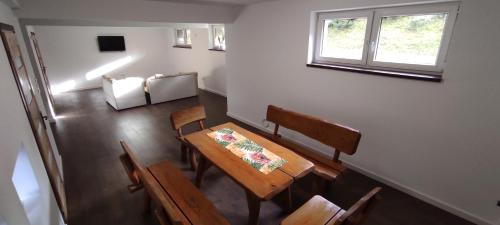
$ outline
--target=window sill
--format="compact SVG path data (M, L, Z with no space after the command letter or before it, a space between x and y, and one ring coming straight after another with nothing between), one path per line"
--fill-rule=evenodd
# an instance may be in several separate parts
M437 82L442 82L442 77L439 75L428 74L422 73L416 73L406 72L392 71L376 69L372 69L356 67L352 66L336 65L316 63L308 63L306 67L312 67L319 68L336 70L352 72L375 75L400 78L418 80Z
M172 47L177 48L181 48L192 49L192 46L190 45L175 45Z
M210 51L214 51L225 52L225 50L223 49L213 48L207 49Z

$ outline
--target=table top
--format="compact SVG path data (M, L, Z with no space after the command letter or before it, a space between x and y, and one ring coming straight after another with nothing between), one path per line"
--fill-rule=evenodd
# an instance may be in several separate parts
M265 200L269 200L277 194L288 187L292 183L294 179L304 175L313 170L314 165L291 151L262 137L244 129L232 123L226 123L221 125L197 132L185 136L185 140L190 144L197 148L200 153L208 160L224 172L247 190L251 192L260 199ZM206 134L215 130L223 128L229 128L243 135L249 139L266 148L270 151L288 161L286 164L268 174L262 173L251 166L216 142Z
M273 142L263 137L245 129L233 123L230 122L209 128L214 131L219 129L228 128L235 131L265 148L284 159L288 162L278 169L281 170L295 179L299 178L304 176L310 172L314 169L314 164L301 156L295 153L287 148Z

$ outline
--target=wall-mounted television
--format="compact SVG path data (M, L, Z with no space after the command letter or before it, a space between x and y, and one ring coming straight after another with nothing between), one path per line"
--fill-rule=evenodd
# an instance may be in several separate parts
M124 36L98 36L98 44L100 52L117 51L124 51L126 50Z

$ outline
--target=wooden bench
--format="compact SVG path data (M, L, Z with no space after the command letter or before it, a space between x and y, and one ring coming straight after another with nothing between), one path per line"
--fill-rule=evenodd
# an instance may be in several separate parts
M193 183L184 176L180 170L167 161L163 161L146 168L142 167L130 148L125 142L121 141L121 145L125 152L125 156L121 156L122 162L126 162L126 170L133 183L140 183L134 185L139 185L146 188L145 212L150 211L150 202L152 199L156 206L154 210L155 215L161 224L204 225L211 225L215 224L226 225L230 223L222 216L208 199L195 187Z
M161 186L152 175L151 173L143 168L140 168L138 173L143 181L147 192L147 196L153 200L157 206L154 212L156 217L161 225L174 224L191 224L189 220L182 212L177 206L171 197L165 192ZM149 204L149 200L146 200L147 204Z
M178 133L176 137L181 143L181 160L186 161L189 157L189 161L191 165L191 169L195 170L197 166L196 153L195 155L194 149L190 148L189 147L184 138L185 133L183 131L183 127L189 124L197 122L199 126L199 130L205 130L204 122L206 118L205 110L203 106L199 105L171 113L170 118L172 128Z
M281 225L298 225L296 224L305 225L358 225L363 222L376 203L380 198L378 194L382 188L378 187L372 190L346 211L318 195L315 196L281 222Z
M352 155L356 152L361 136L359 131L339 124L331 123L321 119L291 111L271 105L268 105L266 120L274 123L275 125L273 134L262 132L265 137L277 143L294 151L315 164L314 173L325 180L332 182L336 180L338 176L342 174L346 169L339 158L341 153ZM278 132L280 126L300 133L308 137L318 141L333 148L333 158L329 158L325 155L291 140L282 137Z

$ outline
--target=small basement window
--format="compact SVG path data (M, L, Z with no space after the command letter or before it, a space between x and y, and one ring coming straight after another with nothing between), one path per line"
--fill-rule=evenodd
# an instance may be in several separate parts
M313 44L308 66L313 66L327 68L373 73L392 76L406 76L410 78L422 78L432 80L440 80L446 64L446 55L460 5L456 2L439 3L399 6L353 10L341 10L325 12L316 12L313 18L315 26L312 40Z
M211 47L210 50L221 51L225 51L226 47L225 38L225 29L224 25L210 25L210 32L209 39L211 40L209 44L210 44Z
M185 29L175 29L175 45L172 47L187 48L192 48L191 36L191 32L189 29Z

